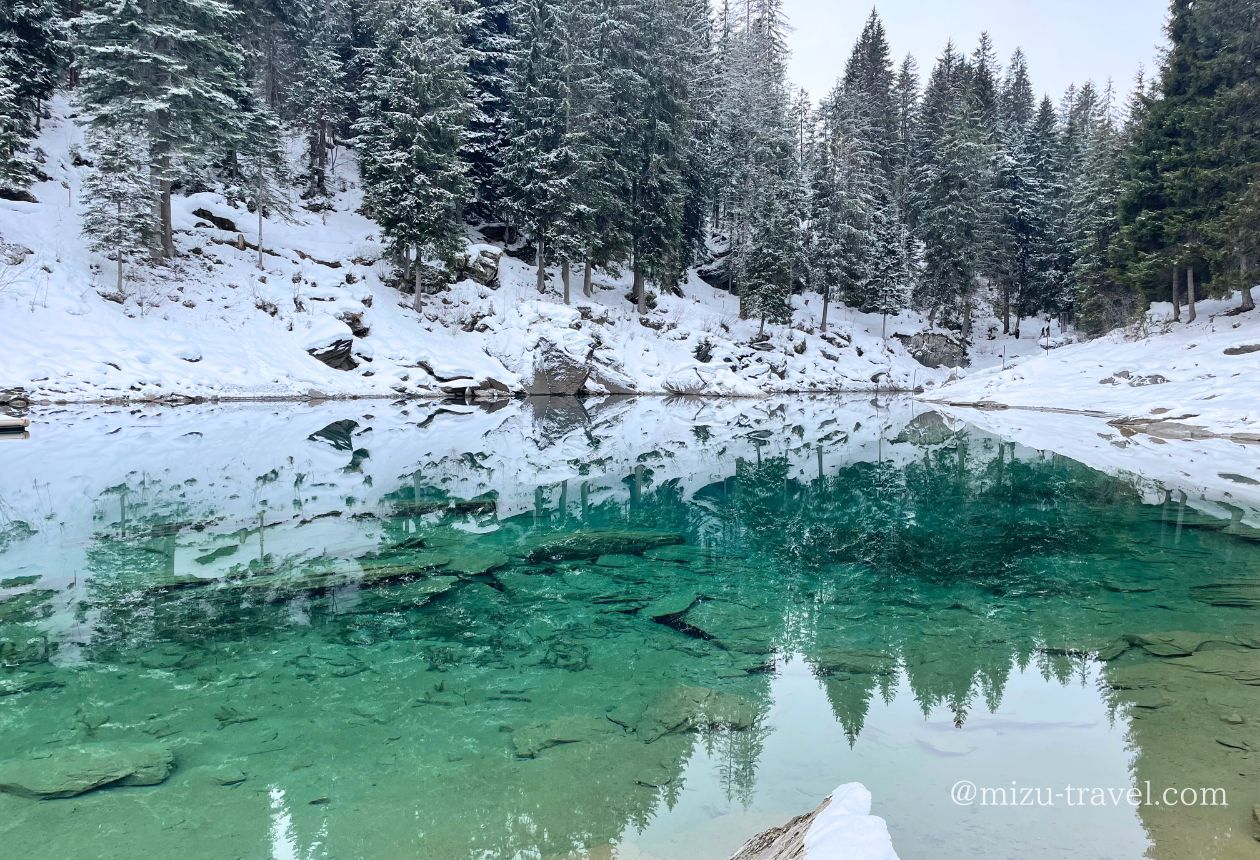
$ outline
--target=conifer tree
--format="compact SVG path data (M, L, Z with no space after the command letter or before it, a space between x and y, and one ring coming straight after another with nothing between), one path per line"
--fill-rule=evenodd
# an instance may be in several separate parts
M125 272L127 264L135 264L147 258L156 226L152 218L155 190L147 175L150 163L146 140L141 129L115 126L107 132L92 130L88 142L94 153L94 167L84 179L82 225L90 249L105 256L115 263L115 290L121 297L127 294Z
M133 0L85 0L82 15L77 19L79 62L82 67L80 96L91 117L92 126L105 135L113 128L144 128L148 143L149 175L156 188L155 236L158 256L168 258L176 255L171 224L171 189L176 182L232 148L240 137L242 118L239 106L249 101L249 91L243 77L243 56L234 39L240 13L222 0L174 0L154 5Z
M405 271L411 258L415 309L422 310L424 290L422 260L450 261L461 248L462 228L458 215L467 194L467 182L459 152L462 129L471 109L466 74L467 58L459 37L459 22L446 0L407 0L383 22L377 47L367 56L369 70L365 78L363 115L356 127L361 141L361 161L366 207L382 227Z

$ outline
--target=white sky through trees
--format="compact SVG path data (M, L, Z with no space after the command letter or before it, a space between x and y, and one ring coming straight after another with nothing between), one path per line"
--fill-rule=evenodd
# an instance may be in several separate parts
M1017 46L1025 49L1036 94L1049 93L1056 102L1069 83L1093 79L1101 86L1109 76L1114 79L1120 104L1128 94L1140 64L1150 73L1155 66L1163 42L1167 0L875 0L783 0L791 28L789 78L797 86L805 86L815 101L825 95L840 75L853 44L874 5L884 23L896 66L908 51L917 58L923 81L949 38L965 53L971 53L982 30L988 30L1003 64Z

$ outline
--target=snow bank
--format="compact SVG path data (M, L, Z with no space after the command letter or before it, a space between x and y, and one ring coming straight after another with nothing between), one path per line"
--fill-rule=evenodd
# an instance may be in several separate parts
M1260 398L1256 387L1260 372L1260 312L1229 314L1239 304L1237 298L1203 301L1198 304L1198 320L1189 324L1169 321L1170 305L1155 303L1141 325L1088 342L1066 346L1020 360L1013 368L983 371L924 395L925 399L957 403L988 402L1012 407L1065 409L1092 412L1109 419L1144 419L1192 425L1219 434L1260 434Z
M814 819L805 837L806 860L898 860L885 822L882 818L871 815L872 798L870 793L860 782L841 784L829 797L830 802Z

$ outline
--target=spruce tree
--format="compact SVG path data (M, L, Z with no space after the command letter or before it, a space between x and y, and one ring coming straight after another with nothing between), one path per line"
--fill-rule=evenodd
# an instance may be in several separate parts
M152 218L155 190L147 175L151 161L143 131L136 127L116 126L107 131L89 131L88 142L94 157L94 167L85 177L83 189L82 227L90 249L114 261L116 293L127 296L125 271L128 264L135 264L147 258L156 226Z
M458 215L468 192L465 166L459 155L462 130L471 108L466 74L467 58L459 37L459 21L445 0L409 0L397 7L381 25L377 47L366 57L369 70L365 78L363 115L357 124L366 208L381 226L405 272L411 259L416 311L423 309L423 259L449 261L461 250L463 230Z
M104 135L118 127L144 128L151 162L149 173L157 191L156 224L157 254L167 258L176 255L171 224L171 191L176 181L189 176L235 146L241 134L242 117L239 107L250 99L243 75L243 55L235 40L239 12L223 2L182 0L153 4L130 0L85 0L82 15L76 20L81 74L80 98L90 114L92 127Z

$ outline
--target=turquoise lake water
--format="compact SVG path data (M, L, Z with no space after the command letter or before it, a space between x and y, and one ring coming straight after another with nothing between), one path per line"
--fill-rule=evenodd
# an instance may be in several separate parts
M351 403L36 412L30 440L0 443L0 781L0 837L5 857L723 859L754 833L809 809L840 782L865 782L902 858L1260 858L1251 818L1260 795L1260 540L1255 511L1136 484L978 431L907 401L819 400L730 402L511 403L494 409ZM1066 788L1118 791L1221 788L1228 805L1070 801ZM983 788L1040 789L1042 804L957 804L950 789L962 780Z

